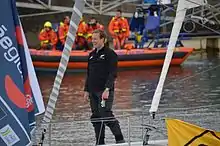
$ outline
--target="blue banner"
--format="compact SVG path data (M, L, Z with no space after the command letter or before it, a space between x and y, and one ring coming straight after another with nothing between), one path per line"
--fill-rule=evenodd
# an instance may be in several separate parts
M30 54L27 53L28 48L27 47L26 42L16 8L15 0L1 0L0 11L0 63L1 70L0 75L0 146L22 146L29 145L31 141L30 138L30 133L33 128L35 124L35 114L38 114L44 112L44 108L43 104L42 99L40 101L43 108L42 109L38 109L31 85L37 81L35 78L33 82L32 78L37 76L33 76L29 77L30 74L29 67L32 67L32 74L33 72L33 66L27 65L32 64L30 57ZM41 92L39 96L37 98L42 98ZM38 91L40 92L39 87L37 87ZM25 43L26 47L23 47ZM29 60L28 64L27 64L27 60Z

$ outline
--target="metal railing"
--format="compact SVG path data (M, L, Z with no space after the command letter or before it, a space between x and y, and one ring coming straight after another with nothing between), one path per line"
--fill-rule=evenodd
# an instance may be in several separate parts
M63 146L61 145L67 146L71 145L78 146L90 146L95 145L95 135L93 127L90 120L86 119L87 120L71 121L60 122L58 121L53 121L49 124L46 132L44 136L44 140L43 141L41 139L44 125L42 122L41 124L36 127L38 127L35 132L35 136L34 134L33 139L34 144L39 144L39 142L42 141L42 143L41 145L46 146L46 145L53 146ZM119 121L120 122L120 126L124 135L126 143L124 145L132 146L139 145L146 145L150 144L165 145L167 144L167 140L150 140L150 132L156 130L157 130L157 128L151 125L147 124L143 124L145 119L144 119L143 115L138 119L137 120L137 116L133 116L129 114L125 114L127 115L121 115L116 117ZM114 138L110 130L106 129L106 143L115 143ZM102 120L97 120L97 122L103 121L110 121L107 119L100 119ZM111 144L108 146L112 146L116 144ZM120 146L122 146L122 145L121 143Z

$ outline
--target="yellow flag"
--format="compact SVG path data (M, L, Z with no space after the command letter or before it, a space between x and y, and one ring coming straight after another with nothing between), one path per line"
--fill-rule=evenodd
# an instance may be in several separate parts
M166 123L168 134L168 145L171 146L220 146L220 132L217 132L199 127L176 119L166 119Z

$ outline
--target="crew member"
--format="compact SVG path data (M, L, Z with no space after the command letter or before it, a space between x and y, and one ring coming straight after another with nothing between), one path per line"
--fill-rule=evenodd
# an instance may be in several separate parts
M57 40L58 42L57 36L56 34L52 28L52 26L51 22L47 21L46 23L45 21L44 27L41 31L39 35L40 45L42 49L49 50L55 50L56 48Z
M66 39L69 28L70 19L69 16L65 16L63 22L60 22L59 31L58 29L59 39L61 43L63 47L64 46Z
M109 28L108 26L109 32L113 38L113 44L116 50L117 49L123 49L123 48L125 44L126 39L129 37L130 33L129 27L127 19L121 16L121 10L117 10L116 15L116 16L112 18L109 24Z

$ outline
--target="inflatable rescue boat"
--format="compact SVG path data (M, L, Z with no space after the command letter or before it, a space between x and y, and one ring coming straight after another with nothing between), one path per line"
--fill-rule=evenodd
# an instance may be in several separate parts
M126 49L120 50L115 50L115 51L118 55L118 67L121 68L132 68L136 67L157 66L162 66L164 61L167 49L163 48L153 48L151 49L138 49L124 50ZM33 63L36 69L52 70L56 70L58 69L62 53L61 51L39 50L34 49L30 49L30 51ZM77 70L78 69L85 69L87 68L87 64L88 56L90 51L80 51L75 50L71 51L70 57L67 70L73 69ZM192 53L193 49L194 48L179 47L177 48L176 48L173 54L171 65L179 65L184 62L185 59Z

